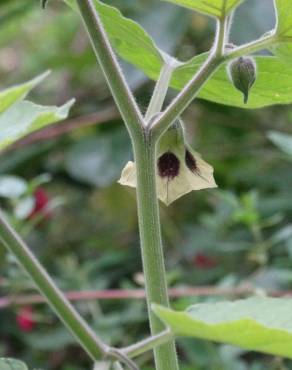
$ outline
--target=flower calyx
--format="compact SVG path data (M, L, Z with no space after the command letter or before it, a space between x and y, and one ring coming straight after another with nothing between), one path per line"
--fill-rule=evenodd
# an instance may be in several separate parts
M235 88L242 92L244 96L244 104L247 104L250 90L256 80L257 71L256 70L256 64L255 60L251 57L239 57L231 62L229 65L228 70L230 78Z

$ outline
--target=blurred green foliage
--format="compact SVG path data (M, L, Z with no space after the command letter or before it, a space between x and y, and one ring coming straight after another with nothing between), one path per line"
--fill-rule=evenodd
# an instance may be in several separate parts
M35 102L60 105L74 96L78 100L71 115L79 119L92 113L100 114L100 121L96 117L88 123L99 123L48 139L19 145L2 154L0 165L1 180L13 175L23 190L8 197L0 191L1 203L11 220L63 290L131 289L143 287L134 191L116 184L123 166L132 156L129 139L118 115L112 113L107 120L103 112L114 110L112 100L101 73L97 66L79 18L59 1L51 1L44 13L36 1L3 0L0 5L0 89L27 80L48 69L54 70L51 77L31 94ZM173 287L210 285L229 288L243 286L273 290L292 289L292 198L291 153L287 150L282 151L270 141L272 130L283 135L291 134L292 115L290 106L247 111L196 100L183 116L190 142L214 167L219 190L190 193L169 207L161 206L161 214L169 283ZM35 305L33 309L33 330L25 331L19 323L21 308L14 306L0 310L0 355L21 358L29 367L50 370L73 370L90 369L91 363L46 305ZM213 22L203 16L182 10L155 0L112 0L106 2L118 7L128 16L142 23L160 47L184 60L208 49L212 42ZM125 346L148 335L145 300L101 300L75 303L78 309L107 341L118 346ZM292 369L291 361L245 352L236 348L182 338L177 346L186 370L279 370ZM274 24L274 14L268 12L268 6L249 0L240 9L233 23L233 42L245 42L267 31ZM33 285L0 245L0 282L1 296L34 293ZM140 105L145 111L154 84L124 62L123 68ZM31 212L19 212L25 199L30 199L30 206L36 208L38 188L45 191L49 213L39 209L36 217L31 217ZM222 297L172 299L173 307L180 309L191 303L218 300ZM139 359L143 369L151 369L150 355L146 354Z

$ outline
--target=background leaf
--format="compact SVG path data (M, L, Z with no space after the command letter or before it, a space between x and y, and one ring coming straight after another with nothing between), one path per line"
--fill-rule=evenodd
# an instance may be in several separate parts
M242 4L236 11L236 21L232 23L230 36L231 40L230 41L236 45L244 44L244 43L252 41L260 37L267 32L274 28L275 24L275 13L273 4L273 0L258 1L250 0L245 0Z
M275 131L270 131L267 136L273 143L285 153L292 157L292 135Z
M0 369L3 370L28 370L27 366L22 362L14 359L10 359L0 358Z
M286 299L266 298L254 297L248 299L231 302L226 302L198 304L190 307L184 312L177 312L170 309L155 305L153 309L157 316L165 322L177 336L188 336L236 345L245 349L251 350L292 358L292 299Z
M45 126L59 121L67 117L70 109L74 102L72 99L71 101L60 107L48 107L42 106L26 101L20 101L12 106L0 115L0 150L6 147L22 137Z
M24 194L27 190L28 186L27 182L22 179L21 177L10 175L4 175L0 176L0 196L5 198L9 198L11 199L19 197Z
M0 93L0 113L1 113L7 109L12 105L18 101L24 99L29 92L46 78L50 72L45 72L39 76L27 82L10 88L2 91Z

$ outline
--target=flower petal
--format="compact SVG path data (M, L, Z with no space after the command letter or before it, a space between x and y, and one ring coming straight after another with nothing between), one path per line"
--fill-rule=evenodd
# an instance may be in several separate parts
M130 161L129 161L124 168L122 172L121 177L118 181L121 185L128 186L136 188L137 184L136 173L136 166L134 162Z
M217 187L216 183L213 176L213 167L211 166L201 158L199 154L188 148L188 150L194 159L196 166L191 170L184 161L181 161L178 175L174 177L163 177L158 174L156 178L158 198L167 205L171 204L174 201L184 195L194 190L198 190ZM136 187L137 183L136 176L136 166L134 162L129 161L123 170L119 182L120 184L132 187Z

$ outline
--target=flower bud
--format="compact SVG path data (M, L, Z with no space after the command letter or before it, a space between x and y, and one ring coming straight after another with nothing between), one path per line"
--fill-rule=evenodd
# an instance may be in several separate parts
M229 68L229 75L235 87L236 88L243 93L244 97L244 101L245 105L248 102L249 92L256 79L256 64L253 58L249 57L240 57L230 63Z

